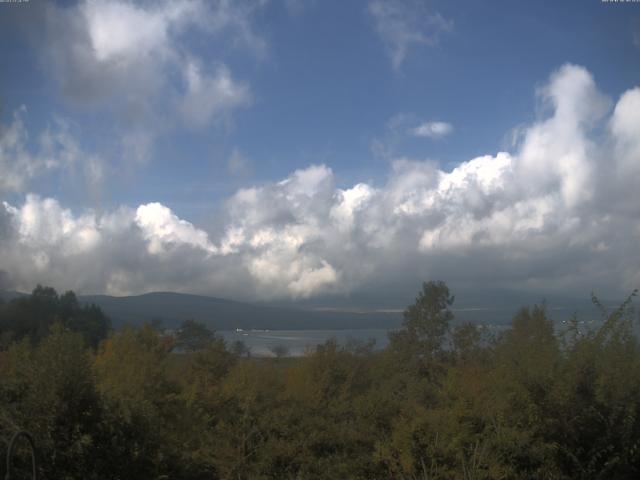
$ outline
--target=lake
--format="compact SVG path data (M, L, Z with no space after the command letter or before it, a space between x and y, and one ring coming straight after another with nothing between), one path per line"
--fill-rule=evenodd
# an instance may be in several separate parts
M382 349L388 344L387 329L354 329L352 330L271 330L221 331L215 332L223 337L230 348L237 339L243 341L251 350L251 355L257 357L270 357L274 356L270 349L277 346L285 346L288 350L288 356L303 356L307 348L322 344L333 338L342 346L350 340L356 340L365 342L371 339L375 340L375 349Z
M351 340L366 342L371 339L375 340L374 350L384 349L389 343L387 335L390 329L345 329L343 330L240 330L236 331L222 330L215 333L223 337L230 349L236 340L242 340L251 350L251 355L255 357L274 357L271 348L278 346L284 346L288 351L287 356L302 356L308 348L325 343L329 339L335 339L340 345L344 345ZM484 331L490 338L499 334L510 326L506 324L483 324ZM566 321L555 322L556 332L560 335L567 327ZM579 322L584 329L595 328L598 324L592 320Z

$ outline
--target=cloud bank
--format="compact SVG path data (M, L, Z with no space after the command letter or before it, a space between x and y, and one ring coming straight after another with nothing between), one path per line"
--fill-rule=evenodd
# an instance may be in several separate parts
M567 64L551 75L547 84L536 92L547 114L525 128L520 144L511 152L500 152L463 161L450 171L443 171L435 162L400 159L393 161L387 180L379 186L365 182L343 187L329 167L317 164L294 172L282 180L239 190L226 202L224 228L211 231L180 218L166 206L154 203L100 213L91 210L72 212L55 201L28 194L21 205L0 204L0 269L6 272L4 281L14 288L29 289L37 282L83 291L123 294L155 290L185 291L254 299L301 298L406 284L411 292L420 280L440 277L456 285L506 286L539 291L618 292L640 286L640 262L637 250L640 233L640 87L629 89L614 102L600 92L586 68ZM0 140L2 154L21 158L20 149L8 150L3 146L13 144L6 130ZM11 161L0 161L4 175Z

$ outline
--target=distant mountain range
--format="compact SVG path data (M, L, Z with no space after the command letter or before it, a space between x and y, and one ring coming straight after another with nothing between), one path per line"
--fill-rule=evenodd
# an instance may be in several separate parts
M157 292L137 296L115 297L101 295L80 297L81 301L98 305L111 317L115 325L127 323L138 324L145 321L160 320L166 326L171 327L179 325L183 320L191 318L203 322L215 330L252 329L308 329L391 328L399 326L401 317L399 313L377 312L360 313L312 310L259 305L205 296L164 292Z
M199 295L165 292L156 292L141 295L118 297L103 295L91 295L79 296L80 302L97 304L111 319L115 328L127 324L140 325L145 322L158 321L167 328L176 328L184 319L195 319L216 330L254 329L293 330L313 329L322 330L393 328L400 326L402 321L402 308L375 308L354 310L345 303L333 307L325 302L314 304L308 302L301 305L290 304L276 305L247 303ZM481 295L464 295L455 302L453 309L457 320L481 323L503 324L508 323L519 308L527 305L540 304L543 299L538 295L498 291ZM567 319L576 312L581 319L595 318L598 314L588 298L574 298L554 297L546 299L549 312L556 321ZM0 291L0 298L7 300L25 295L19 292Z
M155 292L141 295L118 297L103 295L93 295L77 296L80 302L88 304L96 304L111 318L113 326L118 327L126 324L137 325L152 321L160 321L162 325L168 328L176 328L184 319L195 319L216 330L255 329L325 329L329 330L383 328L395 328L401 324L401 312L365 312L317 310L252 304L205 296L166 292ZM7 301L27 294L18 292L2 291L0 297Z

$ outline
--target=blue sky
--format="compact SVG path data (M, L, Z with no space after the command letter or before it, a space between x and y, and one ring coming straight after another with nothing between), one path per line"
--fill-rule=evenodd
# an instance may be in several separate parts
M466 287L482 281L487 268L501 272L492 284L537 290L606 288L616 293L630 288L640 277L624 268L623 256L630 254L608 230L587 230L602 215L625 212L611 222L630 222L629 238L636 236L637 211L609 191L625 192L638 157L634 145L620 137L634 131L635 92L640 72L640 5L635 3L482 1L456 2L378 1L130 2L129 1L0 4L0 118L5 144L0 163L0 191L8 220L0 267L8 286L22 288L44 281L86 292L136 293L160 288L256 298L298 298L376 288L419 280L434 274ZM123 233L110 231L106 220L118 218L139 240L141 274L130 271L118 250L103 245L123 244ZM90 252L103 260L96 276L77 275L74 265ZM607 167L603 190L587 196L609 152L621 163ZM76 234L96 238L88 246L59 255L61 241L72 245ZM71 222L66 232L52 232L42 218L58 216ZM548 241L549 257L541 262L532 238ZM14 266L22 256L40 266L34 270ZM349 227L338 225L336 214L347 207ZM561 281L555 269L556 258L567 258ZM464 165L462 180L443 176ZM289 189L299 190L311 200L303 205ZM498 164L498 151L510 154L509 165ZM354 274L346 259L354 257L362 268ZM11 127L21 139L19 145L9 143ZM493 158L478 166L468 162L485 155ZM586 238L567 248L578 231ZM347 242L354 254L335 251ZM562 124L574 122L576 130L568 134ZM407 198L421 205L407 212ZM484 177L494 183L472 189ZM397 223L382 225L389 216L398 215ZM561 230L577 220L576 232ZM528 186L507 194L518 182Z

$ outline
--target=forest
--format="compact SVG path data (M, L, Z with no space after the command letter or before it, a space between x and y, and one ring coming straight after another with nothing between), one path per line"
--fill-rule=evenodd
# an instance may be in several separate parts
M588 326L577 317L558 328L543 305L521 308L505 331L494 333L477 324L456 324L452 308L454 297L444 282L424 282L413 304L406 308L402 328L389 333L390 345L381 351L365 341L340 345L333 340L314 348L301 358L253 358L238 346L230 346L204 326L188 320L176 336L167 336L157 324L113 330L99 307L80 305L72 291L61 295L51 288L37 287L30 296L0 304L0 460L14 431L30 431L37 445L39 476L44 479L603 479L640 479L640 351L634 328L633 292L617 309L607 309L593 296L594 307L601 310L601 321ZM29 451L20 447L14 461L17 470L28 472Z

